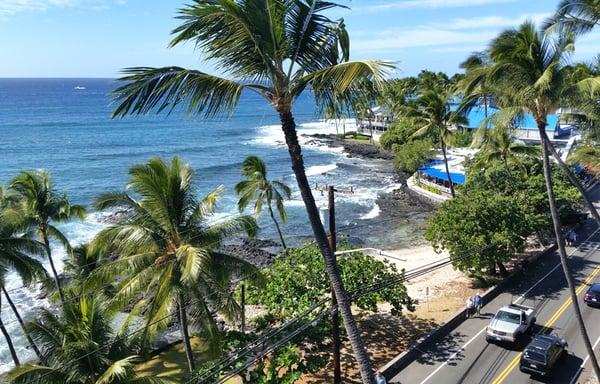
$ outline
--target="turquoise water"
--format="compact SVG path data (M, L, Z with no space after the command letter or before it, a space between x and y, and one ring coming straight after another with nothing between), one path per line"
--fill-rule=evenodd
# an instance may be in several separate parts
M100 192L124 189L128 167L156 156L168 158L178 154L195 169L198 192L203 194L220 185L226 186L226 192L219 205L215 220L237 214L233 186L240 180L239 167L247 155L259 155L267 162L271 178L283 180L293 188L293 199L286 204L290 220L282 229L291 242L299 242L311 236L302 202L298 193L276 114L264 100L254 93L244 94L236 112L228 118L205 120L191 117L177 111L170 115L134 117L116 120L109 118L113 107L109 95L115 84L111 79L0 79L0 184L6 184L19 170L44 168L50 170L58 190L67 192L73 202L89 205ZM365 226L378 220L379 210L375 202L379 193L394 189L393 174L376 172L388 166L385 162L347 158L339 149L326 147L303 134L336 132L334 124L321 121L315 117L313 100L309 94L296 102L294 109L310 183L333 183L342 188L352 187L357 193L337 199L338 226L353 224ZM60 226L74 244L87 241L104 226L98 214L94 212L84 221ZM35 292L20 288L13 293L13 298L27 316L34 307L48 303L35 299ZM15 339L20 354L27 354L20 330L8 310L3 308L2 315ZM0 372L10 368L11 361L3 341L0 345ZM268 219L261 218L261 237L275 238L274 228ZM390 238L392 233L370 234L366 227L360 230L363 239ZM8 288L19 287L21 283L17 277L8 275ZM326 196L315 195L320 208L327 205ZM398 230L407 236L412 236L407 222ZM54 251L58 258L65 257L64 253L58 246Z

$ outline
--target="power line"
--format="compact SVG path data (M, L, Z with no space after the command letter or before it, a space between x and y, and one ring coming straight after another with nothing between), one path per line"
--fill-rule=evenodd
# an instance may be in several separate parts
M495 245L487 245L467 252L463 255L455 258L448 257L436 262L429 263L406 272L399 277L387 279L368 285L360 287L348 292L353 300L395 284L401 283L427 274L451 264L454 261L469 257L478 252L485 251ZM282 325L275 333L271 332L258 338L249 345L237 350L233 353L217 362L214 367L199 378L194 378L187 381L186 384L193 382L202 383L232 364L233 362L237 361L251 353L255 345L261 344L280 333L303 318L307 316L317 308L330 300L329 298L325 298L314 304L302 313L295 316ZM243 365L247 367L266 355L260 353L246 365ZM229 375L219 381L223 383L224 379L233 377ZM337 310L337 306L332 306L331 310ZM236 374L242 370L235 370Z
M59 369L76 362L93 354L110 345L110 343L106 343L91 351L82 356L76 358L66 362L53 369ZM125 340L126 339L143 330L150 326L157 324L162 321L167 319L175 315L172 313L147 324L146 325L128 333L122 336ZM285 323L285 327L288 327L295 323L303 317L300 315L296 316ZM281 327L275 330L274 330L267 334L268 338L267 339L282 332L287 328ZM316 303L311 306L312 310L330 300L327 298ZM192 300L182 307L186 308L192 304L200 302L201 299L197 300ZM36 379L37 382L52 373L49 372ZM248 277L241 279L239 279L232 284L236 284L247 279ZM252 276L261 272L260 270L255 272ZM470 254L461 257L471 256L471 252ZM258 360L259 359L254 359L252 363ZM214 295L209 295L206 297L210 297ZM242 357L248 354L240 355ZM237 357L234 361L239 360ZM264 357L264 354L260 357L260 358ZM217 295L217 292L213 293ZM330 312L333 308L329 310ZM297 332L294 336L298 334ZM235 356L240 356L236 354ZM322 319L321 315L320 319Z

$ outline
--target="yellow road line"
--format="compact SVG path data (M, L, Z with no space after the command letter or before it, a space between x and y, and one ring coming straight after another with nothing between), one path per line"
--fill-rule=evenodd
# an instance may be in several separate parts
M498 384L502 383L515 367L519 363L522 353L521 351L509 364L496 378L491 384ZM544 325L544 328L550 328L558 319L565 311L571 304L571 298L569 297L560 307L553 315ZM600 271L600 266L596 268L576 290L576 294L579 295L596 276Z

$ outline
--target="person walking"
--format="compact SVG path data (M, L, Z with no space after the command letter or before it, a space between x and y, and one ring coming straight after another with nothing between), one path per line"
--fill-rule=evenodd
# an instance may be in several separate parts
M480 315L480 314L482 303L482 298L479 292L477 292L475 296L473 298L473 302L475 310L475 312L478 318Z
M378 369L375 374L375 383L378 384L387 384L387 380L386 379L383 375Z
M473 297L469 297L466 302L466 318L468 319L472 317L472 314L474 306Z

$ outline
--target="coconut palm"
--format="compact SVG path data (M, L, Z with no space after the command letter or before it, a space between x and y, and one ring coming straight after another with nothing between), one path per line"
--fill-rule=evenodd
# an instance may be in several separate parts
M558 5L556 13L553 17L546 22L546 28L556 29L557 28L563 28L576 33L580 34L589 32L600 23L600 3L596 0L562 0Z
M231 113L236 108L243 90L255 92L266 100L279 116L298 185L308 213L308 218L323 256L355 356L364 382L372 382L373 374L369 358L350 309L350 304L334 262L334 257L327 240L305 171L301 148L299 144L292 106L294 101L305 91L310 90L315 98L320 113L328 110L353 110L353 101L360 97L367 97L371 87L364 87L365 80L375 83L378 88L382 87L387 70L394 66L380 61L349 61L349 38L343 20L333 20L324 15L324 11L333 11L340 6L331 1L313 0L195 0L180 10L179 17L182 24L173 31L172 47L191 41L206 59L220 69L224 76L220 77L205 72L177 67L154 68L142 67L126 69L126 76L119 80L125 83L115 90L115 100L118 104L113 116L165 111L185 103L190 113L208 116Z
M511 161L527 155L538 155L539 152L537 148L515 140L510 127L499 125L491 129L486 127L480 128L485 132L482 136L482 142L480 145L480 150L477 155L477 162L483 167L496 159L501 161L508 176L512 177L509 165Z
M457 85L457 91L465 96L463 103L467 103L467 108L473 107L479 105L480 99L483 99L484 109L484 121L487 129L489 126L489 113L491 89L488 79L489 72L488 68L490 63L489 58L485 52L478 52L469 56L466 60L461 63L460 67L465 69L465 76Z
M134 366L140 359L131 353L133 349L124 338L114 334L112 327L113 316L101 303L103 299L82 297L77 301L68 301L62 309L62 315L57 315L44 308L36 320L28 324L31 334L41 347L47 364L43 365L26 364L16 368L8 373L8 379L15 384L35 383L42 384L145 384L164 383L162 379L138 377L134 370Z
M278 222L273 211L273 203L274 203L281 221L285 223L287 220L287 216L284 205L284 200L291 198L291 189L285 184L276 180L271 181L267 179L267 170L266 165L263 160L256 156L249 156L243 162L240 174L247 179L236 184L235 189L236 193L240 196L238 203L239 210L242 211L254 200L254 206L255 216L258 217L262 211L263 204L265 204L271 218L275 225L282 244L283 248L287 248Z
M8 272L13 271L20 277L24 286L29 286L34 283L43 280L47 277L45 270L42 264L32 256L42 256L45 251L44 245L30 238L30 233L23 231L21 223L22 213L17 210L8 207L8 203L4 198L2 189L0 186L0 287L13 313L32 349L38 358L42 358L39 350L27 331L23 320L17 307L10 296L10 292L6 287L5 279ZM8 340L9 349L13 355L14 350L12 343ZM2 320L0 316L0 327L2 327Z
M135 301L125 325L142 313L145 317L145 326L141 336L141 344L145 347L149 338L176 318L182 335L190 371L194 371L195 365L190 340L188 316L209 341L215 340L218 332L213 312L220 312L228 318L236 317L239 308L233 300L231 285L233 277L249 276L257 271L253 266L235 257L219 252L223 240L232 235L243 232L253 236L257 229L255 220L248 216L242 216L214 224L208 222L223 191L222 186L207 194L202 200L198 200L193 185L193 172L191 167L175 156L168 164L158 157L130 168L128 187L138 196L139 200L123 192L106 193L98 198L95 205L98 211L123 206L132 212L131 217L100 232L91 244L91 252L112 253L119 255L117 259L104 264L92 272L92 278L102 285L113 280L115 275L120 276L115 295L110 301L115 308L122 308Z
M3 335L5 339L11 356L13 360L14 365L16 366L20 366L20 361L14 347L14 344L11 337L4 324L1 317L0 318L0 331ZM0 310L2 306L2 297L0 294ZM0 270L2 273L2 275L6 272Z
M566 94L584 91L592 91L597 87L598 79L585 79L575 84L567 83L563 64L572 46L573 40L567 35L551 37L536 28L534 24L527 22L516 29L506 30L490 43L489 52L492 63L490 70L490 79L497 85L493 88L498 92L502 89L509 91L510 95L502 95L507 104L498 113L498 121L510 122L526 113L531 113L537 124L542 143L542 156L546 185L553 224L561 262L571 296L573 308L580 327L581 334L593 364L596 375L600 377L600 368L595 357L580 310L571 273L568 265L561 225L554 194L549 155L553 147L546 134L547 115L555 111Z
M9 193L12 199L16 199L25 216L25 220L36 229L40 241L44 244L54 280L62 304L64 305L65 299L60 280L53 259L50 244L50 239L57 240L70 253L71 247L67 238L54 224L69 221L76 218L83 219L87 211L83 206L71 204L66 194L60 194L55 190L50 176L47 171L23 171L10 181L9 188Z
M465 119L460 113L452 110L450 103L450 95L448 92L435 89L427 90L411 104L411 108L407 113L408 116L416 119L416 123L419 128L412 136L412 138L425 137L423 136L431 137L435 142L439 143L443 157L452 197L455 197L455 191L449 168L447 154L447 150L452 140L454 133L452 127L458 124L466 124Z

